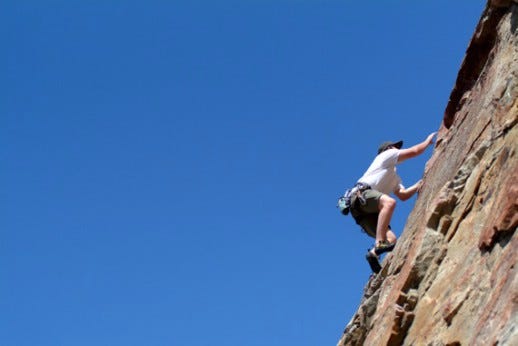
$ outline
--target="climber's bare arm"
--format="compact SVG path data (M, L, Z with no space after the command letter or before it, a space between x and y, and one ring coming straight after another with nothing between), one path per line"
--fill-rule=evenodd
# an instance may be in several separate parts
M404 188L401 184L400 186L394 193L400 200L405 201L412 197L416 192L418 192L421 186L422 182L422 179L415 184L407 188Z
M398 162L401 162L410 158L412 158L421 154L422 154L429 145L433 144L433 139L436 133L434 132L429 135L424 141L409 148L405 149L400 149L399 152Z

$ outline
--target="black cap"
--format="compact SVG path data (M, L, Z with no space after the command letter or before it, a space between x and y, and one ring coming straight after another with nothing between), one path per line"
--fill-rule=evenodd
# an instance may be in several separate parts
M384 151L388 149L386 148L393 146L397 148L397 149L401 149L402 145L403 145L403 141L394 142L388 141L387 142L383 142L379 147L378 150L378 154L382 153Z

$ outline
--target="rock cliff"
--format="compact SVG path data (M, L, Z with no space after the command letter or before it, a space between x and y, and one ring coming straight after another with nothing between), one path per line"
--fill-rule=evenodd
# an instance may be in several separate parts
M423 187L395 250L384 259L382 272L371 278L367 284L358 310L347 325L337 345L518 345L518 236L516 231L518 220L518 0L489 0L469 45L448 103L432 157L426 167Z

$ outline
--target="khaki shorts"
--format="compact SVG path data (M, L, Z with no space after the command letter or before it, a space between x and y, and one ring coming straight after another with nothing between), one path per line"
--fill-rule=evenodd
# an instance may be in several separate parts
M357 224L370 236L374 238L376 237L376 233L379 210L379 199L384 194L376 190L369 189L364 191L362 195L366 202L366 204L362 205L355 195L351 201L351 202L355 210L351 209L351 214L354 218Z

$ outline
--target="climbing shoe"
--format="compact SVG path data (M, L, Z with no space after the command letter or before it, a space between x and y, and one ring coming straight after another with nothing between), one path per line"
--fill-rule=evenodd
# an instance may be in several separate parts
M374 273L379 273L381 270L381 265L380 265L378 257L370 250L369 249L366 255L366 259L371 269Z
M390 243L387 241L379 241L381 242L377 242L374 248L374 253L379 256L380 255L386 252L389 252L393 250L395 246L396 242L392 243Z

